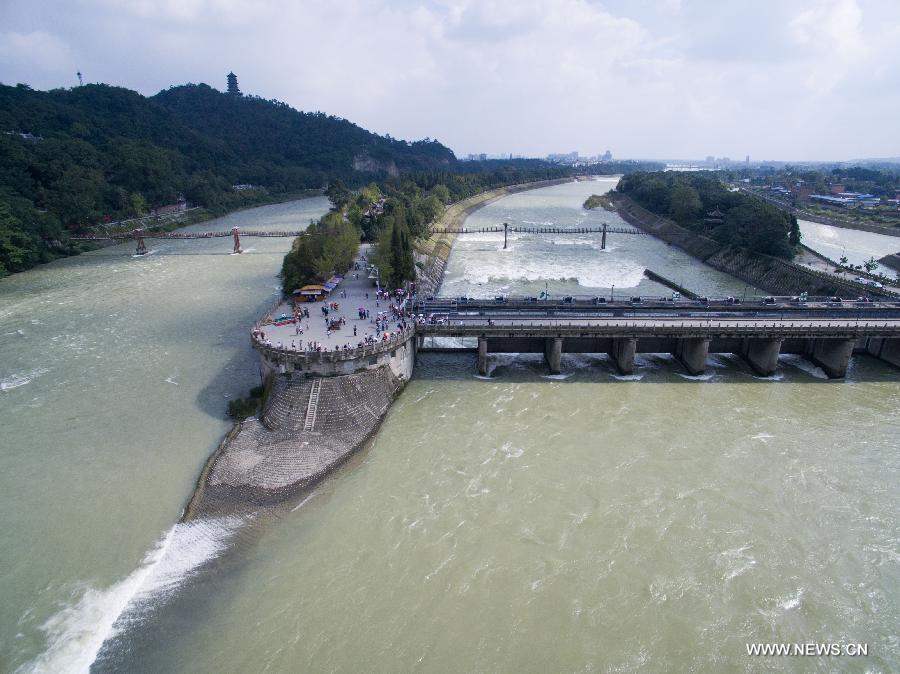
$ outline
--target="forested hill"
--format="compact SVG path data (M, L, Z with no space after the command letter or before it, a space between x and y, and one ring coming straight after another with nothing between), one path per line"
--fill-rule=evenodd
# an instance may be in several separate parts
M365 172L397 175L400 171L450 168L457 163L453 152L436 141L428 140L409 142L376 135L348 121L321 113L301 113L281 102L252 97L236 97L222 94L206 85L187 85L171 88L151 98L172 114L181 124L222 141L241 156L248 158L252 166L261 159L272 162L277 166L301 166L317 175L320 186L322 176L339 177L346 181L361 182L357 174ZM263 166L258 181L262 183L268 177Z
M346 120L319 113L300 113L283 103L252 97L229 96L204 85L177 86L148 98L130 90L101 84L42 92L23 85L0 87L0 274L26 269L64 252L65 233L106 220L141 215L150 207L172 203L182 195L192 204L221 211L274 194L321 187L336 177L353 186L408 170L453 170L457 162L452 152L436 141L426 140L411 143L373 134ZM258 189L234 191L233 185L252 185Z

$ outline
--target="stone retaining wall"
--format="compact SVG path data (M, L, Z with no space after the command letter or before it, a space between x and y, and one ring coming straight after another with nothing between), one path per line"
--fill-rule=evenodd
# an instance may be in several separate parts
M900 272L900 252L888 255L883 257L878 260L883 265Z
M413 339L415 331L413 327L409 327L403 334L393 334L388 341L378 341L374 344L345 350L313 352L293 350L264 344L251 336L253 348L260 354L261 377L265 382L270 376L296 373L302 373L308 376L322 376L327 377L351 374L364 370L388 366L398 375L408 379L410 373L415 356Z
M373 437L392 402L409 379L399 377L387 366L354 374L321 379L315 422L311 430L304 430L310 393L314 379L301 376L279 375L275 377L267 406L261 419L251 418L241 423L239 429L227 438L213 459L185 515L184 519L229 514L246 508L279 504L306 489L334 470Z
M629 223L674 245L716 269L775 295L797 295L803 292L820 296L838 295L844 297L856 297L862 295L877 295L894 296L888 291L876 291L864 285L841 279L833 275L809 269L785 260L724 245L686 229L641 207L625 195L616 194L613 200L621 217Z

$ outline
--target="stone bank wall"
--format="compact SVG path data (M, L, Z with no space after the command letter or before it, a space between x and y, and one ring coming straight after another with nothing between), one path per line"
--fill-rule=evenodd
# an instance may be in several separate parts
M185 514L184 519L231 514L242 510L278 504L311 486L338 467L373 437L393 401L408 380L397 376L389 366L352 374L318 379L318 401L311 429L306 429L310 398L316 379L298 375L278 375L274 378L269 399L261 419L251 418L241 423L238 429L227 438L211 461Z
M202 516L225 515L256 507L280 503L315 483L345 461L374 435L392 402L412 375L415 359L414 330L403 341L386 345L377 353L348 358L346 353L325 354L336 358L316 361L312 369L302 367L302 353L279 351L267 348L259 349L263 372L269 387L269 394L261 417L246 419L227 436L204 470L196 491L184 514L185 521ZM331 376L321 376L324 370Z
M309 352L292 350L268 346L255 339L252 343L254 348L260 355L261 378L265 381L272 376L298 373L308 376L318 376L327 377L351 374L370 369L388 367L399 377L407 379L411 376L415 358L414 328L410 328L402 335L393 337L389 341L343 351Z
M871 288L841 279L833 275L815 271L782 259L725 246L709 238L690 231L643 208L624 195L618 194L614 196L614 202L621 217L629 223L681 249L712 267L775 295L797 295L805 291L811 295L853 297L876 294Z

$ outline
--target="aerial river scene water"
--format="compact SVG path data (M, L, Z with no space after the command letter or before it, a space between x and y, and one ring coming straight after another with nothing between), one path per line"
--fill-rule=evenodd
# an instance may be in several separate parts
M640 354L633 374L620 376L604 354L563 354L561 374L549 375L539 355L490 355L489 376L477 376L471 354L425 353L373 441L318 486L288 503L242 515L177 523L205 462L229 428L225 405L259 382L258 361L249 344L249 327L281 292L278 274L289 239L249 239L244 255L230 255L228 239L153 242L149 256L133 257L130 243L60 261L0 280L0 462L0 670L25 672L464 671L755 671L786 666L745 657L748 642L792 642L801 638L869 644L867 659L840 661L842 671L896 671L900 666L896 619L900 588L897 472L900 467L900 384L883 363L856 355L844 380L833 380L799 356L782 356L775 376L759 378L736 356L710 355L708 373L690 377L669 354ZM665 295L672 292L642 275L647 267L700 294L739 296L758 291L649 236L611 235L601 251L599 234L514 234L504 251L502 234L460 235L448 263L442 295L490 298L498 294ZM474 212L467 225L626 226L615 212L582 209L584 199L614 187L615 177L515 193ZM320 197L244 211L193 228L298 229L327 211L328 201ZM790 661L797 671L832 671L827 658ZM850 251L864 232L850 232L844 249Z

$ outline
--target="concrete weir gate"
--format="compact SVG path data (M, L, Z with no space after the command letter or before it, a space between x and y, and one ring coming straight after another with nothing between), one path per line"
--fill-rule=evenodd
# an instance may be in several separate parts
M651 309L628 308L628 316L572 315L561 318L538 318L525 312L494 308L486 310L448 312L444 321L417 326L417 348L429 351L427 337L477 338L477 369L482 376L488 372L488 353L543 353L551 373L559 373L562 353L607 353L621 374L633 373L635 353L671 353L692 376L704 373L708 353L732 353L741 356L758 375L769 376L775 372L780 354L796 354L808 358L832 378L844 377L853 352L865 352L900 368L900 307L888 311L874 308L865 316L862 311L849 317L846 310L794 311L779 317L765 317L732 311L730 316L713 311L693 311L686 317L663 316Z

